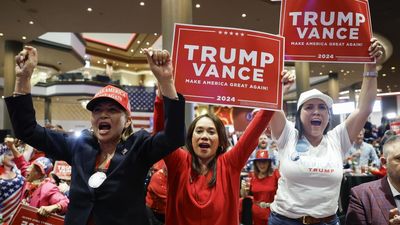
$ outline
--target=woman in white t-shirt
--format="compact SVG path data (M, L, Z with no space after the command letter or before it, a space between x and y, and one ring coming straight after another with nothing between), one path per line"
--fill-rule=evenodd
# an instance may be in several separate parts
M342 156L350 147L372 111L372 107L376 97L377 83L377 72L375 63L364 65L364 74L358 107L345 121L328 132L331 115L332 98L315 89L304 92L300 95L297 105L296 121L294 126L286 118L283 112L276 112L270 122L273 139L277 141L279 152L281 177L278 183L278 189L274 201L271 205L271 214L269 220L269 225L323 224L334 225L339 224L339 220L336 214L341 182L343 174ZM384 50L381 44L373 37L369 50L370 56L378 60L383 58ZM294 80L293 76L284 72L283 82L290 85Z

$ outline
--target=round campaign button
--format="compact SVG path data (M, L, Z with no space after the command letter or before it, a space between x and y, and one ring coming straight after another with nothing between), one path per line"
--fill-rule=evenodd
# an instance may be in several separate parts
M88 181L89 186L93 188L97 188L104 182L107 177L105 173L103 172L97 172L92 175L91 176Z

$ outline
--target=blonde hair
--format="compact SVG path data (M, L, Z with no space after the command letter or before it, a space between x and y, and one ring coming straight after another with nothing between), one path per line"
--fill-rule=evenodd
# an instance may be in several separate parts
M121 139L122 141L126 141L134 132L133 129L132 120L131 120L129 112L125 111L125 115L126 115L127 122L130 122L128 127L123 130L121 135Z

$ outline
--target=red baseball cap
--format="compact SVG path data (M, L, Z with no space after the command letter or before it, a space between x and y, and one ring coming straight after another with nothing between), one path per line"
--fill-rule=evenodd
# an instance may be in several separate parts
M109 99L113 100L121 106L130 114L131 114L129 98L127 92L121 89L111 85L107 85L101 89L95 95L89 102L86 107L88 110L92 111L97 104L103 100Z
M256 156L254 160L271 160L271 158L269 156L268 150L257 150L256 152Z

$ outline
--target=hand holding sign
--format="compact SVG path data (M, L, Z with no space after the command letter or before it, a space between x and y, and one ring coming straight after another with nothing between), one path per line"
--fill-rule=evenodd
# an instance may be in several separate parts
M385 54L385 50L381 43L375 38L372 38L371 40L371 44L369 48L368 47L369 55L374 58L378 64L381 63L384 58Z
M202 26L182 24L175 24L173 51L174 74L177 90L184 95L187 101L201 103L278 110L282 108L282 97L280 76L283 66L283 56L284 38L279 36L255 31L234 28Z

